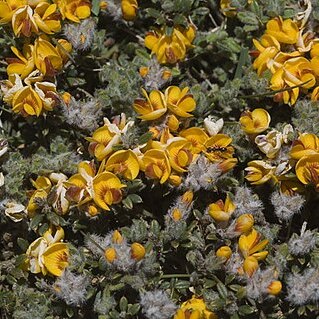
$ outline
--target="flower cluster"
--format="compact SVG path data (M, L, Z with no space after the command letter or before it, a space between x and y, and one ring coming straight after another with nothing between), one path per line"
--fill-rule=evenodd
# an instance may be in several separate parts
M262 160L254 160L249 162L245 170L247 173L246 178L252 185L259 185L271 181L279 186L282 193L293 195L295 193L304 191L303 185L313 185L317 191L318 187L318 172L319 162L318 151L319 139L314 133L300 133L296 139L293 127L289 124L285 125L282 131L273 129L266 134L256 135L267 130L270 122L270 116L266 110L262 109L256 109L253 111L244 112L240 119L241 124L243 129L258 148L266 157Z
M265 33L260 40L253 39L257 51L253 53L256 57L253 66L257 71L258 75L262 76L267 69L271 74L270 83L271 90L278 91L274 97L276 101L280 101L293 106L296 102L300 93L311 93L311 99L315 101L318 100L318 94L319 90L318 81L318 74L319 48L318 39L313 32L305 28L305 20L301 24L291 19L284 19L280 16L267 22Z
M192 48L192 43L195 37L195 28L192 24L188 28L184 28L180 26L175 26L172 31L167 28L163 27L150 32L146 35L145 40L145 46L152 51L152 54L155 54L157 59L159 63L164 64L174 64L185 59L186 53L188 49Z
M64 232L63 228L59 226L55 227L51 226L43 235L31 243L26 252L25 267L32 273L41 273L45 275L49 273L55 276L61 276L65 268L68 267L69 249L67 244L62 242L64 237Z

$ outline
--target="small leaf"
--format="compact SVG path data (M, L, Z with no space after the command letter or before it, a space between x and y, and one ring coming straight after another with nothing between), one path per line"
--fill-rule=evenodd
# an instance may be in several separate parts
M29 245L29 242L24 239L19 237L17 240L17 243L19 247L20 247L23 252L24 252L28 249Z
M224 299L226 299L228 294L228 292L226 286L222 283L221 282L217 283L217 287L216 285L219 295Z
M240 306L239 309L239 314L244 315L248 315L253 313L257 311L252 307L248 305L242 305L244 306Z
M122 201L122 202L125 208L129 209L130 210L133 208L133 204L130 198L128 197L127 197L123 200Z
M128 307L127 313L133 316L137 314L138 313L140 309L140 305L138 304L129 304Z
M147 143L152 137L154 135L150 132L148 132L140 136L139 141L138 139L138 143L141 144L139 145Z
M100 9L100 0L92 0L92 8L91 10L94 15L98 16Z
M127 301L126 297L123 296L120 300L119 305L120 309L122 312L126 312L127 310L128 305L128 301Z
M44 217L44 215L40 214L36 215L32 218L32 219L30 223L30 227L32 230L36 230L42 221Z

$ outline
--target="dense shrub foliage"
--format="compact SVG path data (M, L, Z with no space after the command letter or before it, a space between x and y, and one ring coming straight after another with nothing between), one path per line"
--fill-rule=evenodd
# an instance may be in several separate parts
M19 319L97 318L102 319L136 318L155 319L319 318L319 223L319 3L313 0L104 0L0 0L1 53L0 160L0 317Z

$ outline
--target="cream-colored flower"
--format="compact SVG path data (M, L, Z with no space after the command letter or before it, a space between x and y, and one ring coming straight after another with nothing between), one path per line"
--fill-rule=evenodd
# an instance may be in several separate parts
M269 158L271 159L275 158L280 149L282 145L282 139L283 141L282 133L276 130L272 130L266 135L259 135L255 138L255 142L260 150Z
M208 116L208 117L204 119L204 127L206 131L207 131L210 136L213 136L217 134L222 130L224 123L223 119L222 118L216 121L210 116Z

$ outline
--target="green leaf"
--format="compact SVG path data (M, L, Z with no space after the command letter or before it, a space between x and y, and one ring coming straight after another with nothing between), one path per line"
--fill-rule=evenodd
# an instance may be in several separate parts
M252 307L248 305L242 305L244 306L240 306L239 309L239 314L244 315L248 315L253 313L257 311Z
M150 132L148 132L140 136L139 141L138 139L138 143L141 144L139 145L147 143L152 137L154 135Z
M126 197L123 201L122 199L123 206L124 204L124 207L130 210L133 208L133 203L129 197Z
M128 305L128 301L127 301L126 297L122 296L119 303L120 310L123 312L126 312L127 310Z
M226 287L223 283L219 282L218 284L217 282L216 288L217 286L217 290L220 296L224 299L226 299L228 294L227 288Z
M94 15L98 16L100 9L100 0L92 0L92 6L91 10Z
M240 54L239 60L237 66L234 78L242 78L243 72L243 68L247 63L249 60L248 52L248 48L246 47L242 47Z
M28 249L29 245L29 242L24 239L19 237L17 240L17 243L19 247L20 247L23 252L24 252Z
M138 313L140 309L140 305L138 304L129 304L128 307L127 313L133 316L137 314Z
M30 223L30 227L32 230L36 230L39 226L42 221L43 221L44 215L40 214L36 214L38 215L35 215L32 219Z
M147 16L155 18L159 18L162 15L161 12L153 8L147 8L145 11Z
M130 200L133 202L131 203L138 204L143 202L143 201L141 197L139 195L135 194L131 194L126 197L131 199Z

